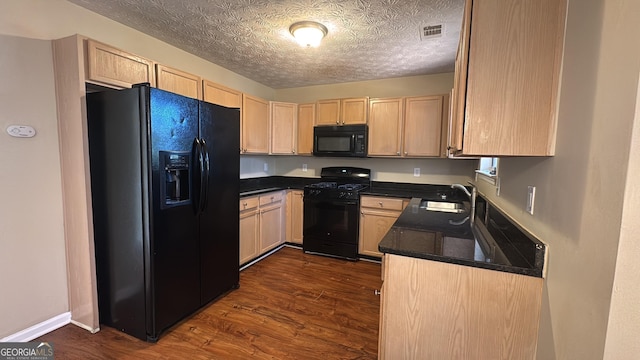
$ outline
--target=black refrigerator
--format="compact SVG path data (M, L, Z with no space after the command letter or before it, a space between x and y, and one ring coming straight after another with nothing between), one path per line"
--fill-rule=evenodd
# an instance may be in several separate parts
M100 322L143 340L155 342L161 333L214 299L239 286L239 148L240 110L220 106L141 85L130 89L105 91L87 94L87 110L94 234Z

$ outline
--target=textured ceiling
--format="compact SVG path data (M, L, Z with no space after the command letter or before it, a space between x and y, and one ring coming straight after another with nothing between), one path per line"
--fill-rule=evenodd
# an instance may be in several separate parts
M244 0L68 0L71 2L143 32L267 86L277 89L314 85L440 73L452 71L459 35L464 0ZM319 48L304 48L296 43L287 29L293 22L311 20L324 24L329 31ZM420 30L424 25L443 24L443 36L421 40Z

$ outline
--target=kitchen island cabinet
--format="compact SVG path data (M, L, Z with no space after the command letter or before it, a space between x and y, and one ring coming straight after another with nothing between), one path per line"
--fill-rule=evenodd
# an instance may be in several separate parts
M379 339L379 359L505 359L535 359L543 280L540 278L429 260L386 254L384 268Z
M546 248L539 240L517 226L483 196L478 195L474 214L470 214L470 203L447 199L461 205L455 212L427 209L443 209L437 206L438 196L430 199L413 198L377 247L384 253L379 340L379 359L535 359L542 297L544 259Z

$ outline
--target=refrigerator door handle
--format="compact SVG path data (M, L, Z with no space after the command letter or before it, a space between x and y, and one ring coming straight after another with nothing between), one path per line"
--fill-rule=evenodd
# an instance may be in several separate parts
M208 151L205 139L200 139L201 147L201 152L203 159L202 174L203 172L201 187L201 206L200 211L203 212L206 210L208 202L209 181L210 177L210 160Z
M203 198L204 196L203 191L204 171L203 173L204 163L204 159L202 151L202 146L199 138L194 138L193 151L194 161L196 164L197 174L194 174L194 183L197 176L199 183L199 187L196 193L198 197L193 199L194 204L194 211L198 214L200 213L203 206Z

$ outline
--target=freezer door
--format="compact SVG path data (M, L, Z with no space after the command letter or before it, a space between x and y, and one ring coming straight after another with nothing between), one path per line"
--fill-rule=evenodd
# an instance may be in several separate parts
M200 216L200 231L201 301L203 305L229 290L238 286L239 282L239 218L237 210L237 205L239 201L239 151L240 114L238 109L232 109L212 104L200 102L200 129L202 141L209 157L209 170L207 195L203 211Z
M194 168L192 158L192 147L198 135L198 100L192 99L157 89L151 88L148 119L150 132L151 182L151 205L152 210L150 242L152 258L150 273L152 277L150 292L153 315L148 325L149 336L152 340L164 330L193 312L200 307L200 284L199 247L197 217L194 208L196 193L193 188L192 179L198 176Z

